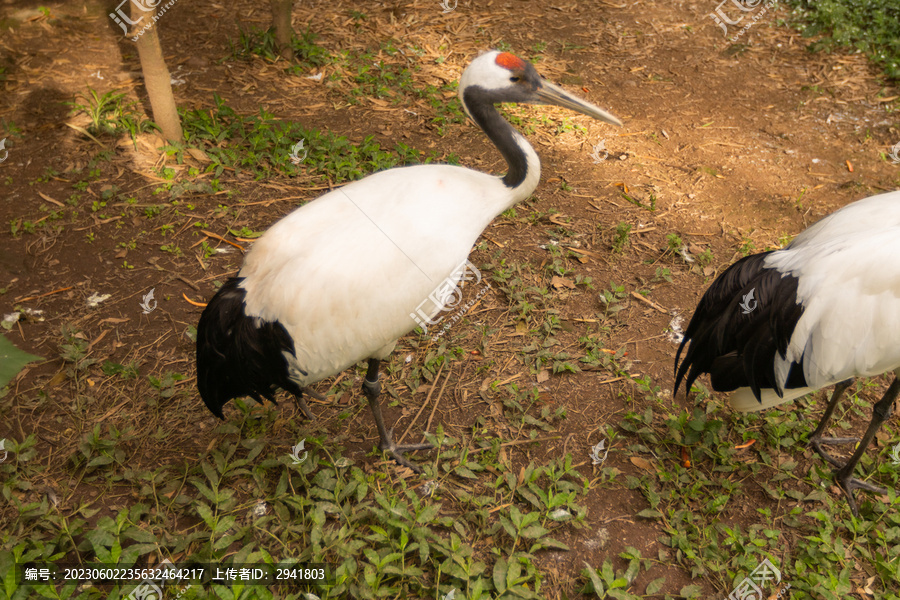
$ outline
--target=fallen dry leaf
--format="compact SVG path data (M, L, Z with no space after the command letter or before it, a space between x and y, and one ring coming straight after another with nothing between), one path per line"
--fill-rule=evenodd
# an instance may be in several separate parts
M55 375L48 381L47 386L50 387L54 387L59 385L67 379L67 375L65 371L61 371Z
M193 158L202 163L208 163L212 161L204 151L197 148L188 148L187 151Z
M866 580L866 584L862 591L866 595L874 596L875 591L872 586L877 576L872 576Z
M127 322L130 320L127 318L115 318L111 317L102 320L98 322L98 324L109 323L122 323Z
M555 289L563 289L561 288L575 289L576 286L574 282L566 278L558 276L553 276L551 280L551 286Z
M654 468L650 462L642 458L638 457L631 457L630 460L633 464L639 468L643 469L650 472L655 472Z

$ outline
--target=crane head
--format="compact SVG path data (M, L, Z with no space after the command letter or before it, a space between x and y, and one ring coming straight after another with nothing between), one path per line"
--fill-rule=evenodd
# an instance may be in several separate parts
M531 63L523 60L510 53L493 50L476 57L464 72L459 83L459 97L468 116L472 118L466 100L466 94L476 91L481 96L492 103L509 102L531 104L545 104L561 106L608 123L621 126L622 122L618 118L596 106L573 95L542 78Z

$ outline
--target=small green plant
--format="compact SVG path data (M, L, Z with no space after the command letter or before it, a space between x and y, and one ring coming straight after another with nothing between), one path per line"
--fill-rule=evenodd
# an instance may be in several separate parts
M605 316L613 316L625 307L623 302L628 296L624 285L618 285L611 281L609 289L600 291L599 299L605 308Z
M121 445L131 440L134 436L129 430L121 431L111 424L106 426L108 437L104 436L100 424L95 424L93 430L85 436L79 445L80 457L75 456L75 462L83 463L85 471L88 472L115 463L121 466L125 466L125 453Z
M568 132L574 132L583 135L587 135L587 129L575 121L571 117L565 116L561 121L557 127L556 131L556 135Z
M795 209L799 212L803 212L804 209L802 200L804 196L808 189L808 188L804 187L801 191L798 197L794 202Z
M105 375L110 376L118 376L126 380L133 379L137 379L139 375L138 370L138 364L135 360L125 365L124 365L107 360L102 363L102 370Z
M657 282L665 281L671 284L672 280L671 269L664 267L657 267L655 273L654 277L652 281Z
M623 191L619 193L624 199L638 207L643 208L651 212L655 212L656 208L656 204L657 200L655 195L651 193L648 200L647 204L644 204L642 201Z
M98 360L88 357L89 344L82 333L78 330L67 325L63 325L61 331L64 342L59 346L60 356L66 365L71 365L70 376L74 376L75 372L84 371Z
M152 130L157 126L144 117L136 102L127 100L126 94L112 91L106 93L101 96L92 88L88 88L87 92L76 94L75 101L66 103L71 106L74 113L84 112L92 121L87 130L94 135L112 134L117 135L128 133L134 140L139 133Z
M203 258L209 258L213 256L217 253L215 248L208 245L206 241L202 241L200 247Z
M228 232L237 237L248 239L254 239L260 237L265 231L255 231L243 225L240 229L229 229Z
M595 594L598 599L613 598L619 600L640 600L645 597L658 596L665 586L666 581L665 577L656 578L648 582L643 595L632 593L631 588L641 571L641 566L647 572L656 561L642 558L640 551L633 547L628 546L619 556L624 559L628 560L628 567L623 571L616 571L611 561L606 559L600 568L595 569L585 562L586 568L581 571L581 576L586 582L582 594ZM686 586L679 591L678 597L692 598L702 590L699 586Z
M678 254L681 250L684 245L682 238L677 234L671 233L667 235L667 247L668 251Z
M160 246L160 250L167 252L177 257L179 257L183 255L182 251L180 247L174 243L170 243L172 244L167 244Z
M625 222L620 222L616 227L612 244L612 249L614 253L623 253L625 248L630 242L630 234L632 227L631 225Z
M572 270L565 261L557 257L554 257L552 263L546 264L544 268L551 274L563 277L571 274Z
M27 364L35 361L42 360L40 357L27 353L20 349L14 344L4 335L0 332L0 354L3 358L3 362L0 365L0 400L4 397L8 391L7 386ZM0 320L0 328L9 330L13 327L14 322L5 320ZM6 290L0 287L0 295L4 294ZM18 317L21 313L13 315ZM6 455L4 452L4 459Z
M49 180L58 176L60 172L49 166L44 169L44 174L32 183L44 183L49 181Z
M579 274L575 276L575 284L578 286L583 286L587 289L592 290L594 289L592 277L588 276L584 276Z
M172 397L176 391L175 387L179 381L182 381L185 377L181 373L166 372L160 377L152 376L148 376L148 380L152 387L156 389L159 397L164 399Z

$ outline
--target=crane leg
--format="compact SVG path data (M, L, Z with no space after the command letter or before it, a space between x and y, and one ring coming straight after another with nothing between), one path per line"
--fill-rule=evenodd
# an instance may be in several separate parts
M399 464L407 467L418 473L422 472L421 468L409 461L403 454L414 450L431 449L432 445L428 443L398 445L393 442L393 429L386 429L380 406L379 399L381 388L379 381L379 367L380 361L376 359L369 359L367 373L363 386L363 390L369 402L378 430L380 438L379 448L390 453L393 459Z
M846 390L854 382L853 378L837 383L834 389L831 398L821 419L816 429L808 438L808 443L821 457L834 466L839 468L844 466L844 463L835 458L823 449L822 444L835 444L854 443L860 440L859 438L851 437L822 437L825 431L834 411L838 404L841 397Z
M311 413L305 400L303 397L303 392L309 393L308 388L302 388L301 394L294 394L294 398L296 403L301 411L307 419L311 420L315 420L315 416Z
M900 376L897 376L881 399L874 406L872 419L855 452L846 464L839 469L835 470L835 479L840 485L848 499L849 504L854 516L858 516L858 509L853 494L854 489L862 489L881 494L887 494L887 490L857 479L853 475L855 467L883 422L891 416L894 403L900 392Z
M308 387L300 388L300 394L294 394L294 397L297 404L302 413L310 420L315 420L314 416L310 411L303 395L304 394L321 401L327 401L327 396L323 395Z
M306 394L320 401L327 401L327 396L319 393L309 387L304 387L300 389Z

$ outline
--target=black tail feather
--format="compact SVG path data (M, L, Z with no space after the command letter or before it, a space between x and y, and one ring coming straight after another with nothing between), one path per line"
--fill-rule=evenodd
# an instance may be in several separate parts
M268 322L245 315L246 290L240 287L241 278L234 277L229 279L218 291L202 313L197 329L197 378L199 392L208 409L217 417L224 419L222 408L232 398L249 396L259 402L264 398L275 402L274 389L279 387L299 396L302 392L296 383L288 378L288 364L283 352L294 354L294 343L285 328L278 322Z
M730 392L742 387L748 387L750 384L745 375L744 363L735 351L714 359L709 371L712 388L721 392Z
M698 332L701 328L705 330L715 324L713 316L722 314L734 299L736 291L742 289L762 268L762 262L767 253L745 257L732 265L714 281L704 294L690 322L677 351L675 362L676 390L690 363L687 359L678 369L681 353L690 340L698 336Z
M735 263L714 281L701 300L686 330L675 359L675 393L684 379L687 391L701 374L710 372L713 389L717 391L732 391L741 387L750 387L758 399L763 388L775 389L776 393L783 393L776 383L774 364L776 353L784 356L795 327L804 310L797 297L797 278L763 266L769 252L747 256ZM800 365L793 365L786 388L806 386ZM755 304L743 304L752 290ZM684 349L687 349L683 362L679 362Z

